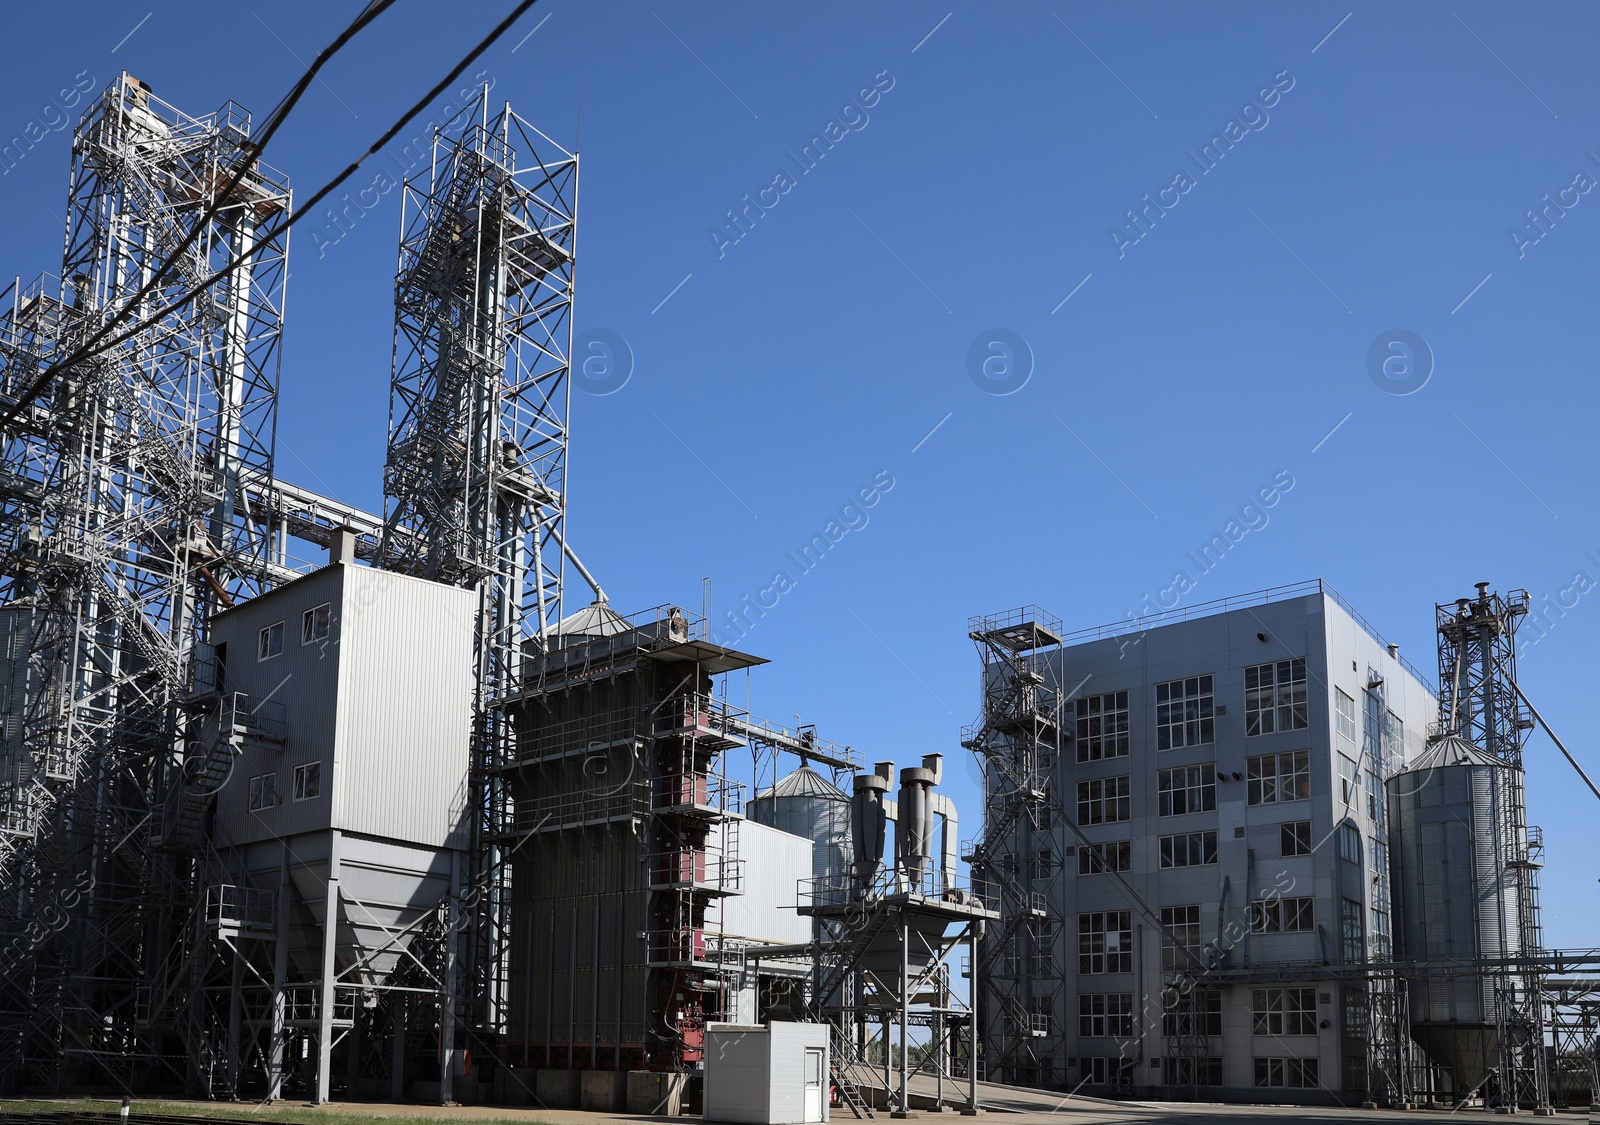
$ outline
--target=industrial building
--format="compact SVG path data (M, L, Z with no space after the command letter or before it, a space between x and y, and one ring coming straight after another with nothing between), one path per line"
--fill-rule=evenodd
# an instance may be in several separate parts
M621 616L564 534L578 158L483 93L435 133L433 159L403 190L384 513L370 513L279 478L273 452L291 194L286 177L261 163L249 113L235 104L193 117L123 73L92 104L74 132L68 234L61 275L6 289L0 314L0 686L0 1092L181 1092L213 1098L376 1097L650 1109L686 1106L713 1027L829 1021L828 1077L858 1118L873 1113L851 1075L875 1035L932 1044L924 1069L942 1082L963 1055L972 1106L971 986L953 965L988 912L957 871L955 808L935 787L942 759L919 750L891 800L892 762L864 774L852 748L756 718L727 701L727 676L766 662L712 641L705 618L672 605ZM724 765L733 749L752 760L753 798ZM569 603L568 576L587 590Z
M979 963L984 1054L990 1080L1162 1098L1402 1104L1470 1100L1548 1110L1543 981L1563 960L1543 951L1538 914L1539 832L1527 826L1520 749L1537 716L1515 685L1514 631L1528 599L1487 593L1437 607L1442 694L1333 589L1320 581L1192 607L1160 617L1070 633L1036 607L972 621L971 634L984 660L985 713L965 741L986 763L986 831L971 851L975 875L995 886L1003 921L986 939Z
M960 741L985 764L985 815L966 846L938 747L893 747L902 767L731 704L728 678L766 661L713 640L705 615L672 604L619 614L565 533L579 159L484 92L436 131L431 162L401 192L395 309L383 512L368 512L282 478L274 448L292 194L286 177L262 163L250 113L233 103L194 117L123 73L94 100L75 130L62 269L0 297L0 1093L182 1093L211 1098L389 1098L677 1112L692 1106L713 1040L788 1093L710 1107L729 1119L826 1120L825 1084L856 1119L923 1104L979 1111L981 1078L1048 1088L1346 1099L1484 1098L1548 1108L1543 1042L1588 1040L1598 986L1551 977L1600 963L1571 953L1554 970L1537 934L1537 844L1523 813L1520 748L1536 713L1515 683L1510 637L1527 600L1487 594L1439 608L1441 694L1321 584L1124 629L1072 635L1034 608L976 620L984 714Z

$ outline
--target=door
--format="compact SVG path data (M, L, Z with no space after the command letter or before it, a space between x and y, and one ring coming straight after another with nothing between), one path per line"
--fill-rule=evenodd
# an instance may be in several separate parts
M808 1047L805 1051L803 1117L804 1122L822 1122L824 1118L824 1097L823 1050Z

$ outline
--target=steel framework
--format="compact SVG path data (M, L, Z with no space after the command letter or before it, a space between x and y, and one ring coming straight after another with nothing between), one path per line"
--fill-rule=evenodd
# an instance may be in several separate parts
M1061 811L1049 788L1063 734L1063 694L1038 671L1061 645L1061 622L1033 605L1003 613L969 620L969 632L983 664L983 709L978 723L962 731L962 744L983 762L985 819L981 837L967 849L975 883L988 887L987 905L1000 913L999 922L984 934L976 964L984 1070L988 1080L1027 1085L1051 1085L1066 1060L1057 1015L1064 982L1055 949L1064 932L1061 896L1054 887L1062 875L1062 850L1057 831Z
M1518 950L1534 957L1543 949L1537 873L1542 866L1542 833L1527 824L1522 749L1535 720L1520 704L1516 684L1516 628L1528 610L1528 592L1516 589L1505 596L1489 592L1487 583L1477 584L1477 597L1436 606L1440 680L1440 726L1443 732L1457 734L1510 765L1503 806L1496 814L1504 828L1505 863L1516 879ZM1495 981L1499 1095L1505 1104L1548 1110L1549 1096L1542 999L1544 979L1536 966L1521 971L1501 971Z
M204 1051L215 1018L198 999L176 1005L182 1016L166 1026L150 1021L137 999L162 989L188 923L203 916L206 856L159 850L206 768L189 754L179 708L192 653L215 609L259 592L273 582L271 535L244 482L271 478L287 242L281 222L291 203L286 179L261 163L238 175L253 153L250 115L231 101L209 116L189 117L124 73L93 103L74 133L62 281L47 277L16 291L0 319L0 403L13 408L50 367L96 335L170 261L171 273L129 310L137 331L119 345L65 369L0 434L0 598L11 636L0 842L0 931L0 1087L21 1084L59 1090L91 1083L127 1087L138 1064L155 1059L181 1076ZM236 256L244 256L221 283L184 302L185 294Z
M480 606L475 658L476 689L473 773L477 786L470 869L461 903L460 1006L469 1033L492 1043L503 1037L510 871L503 842L513 830L508 782L498 765L516 759L508 697L519 682L525 644L546 647L560 615L567 548L564 532L578 175L578 159L505 107L492 111L487 88L436 134L428 175L405 183L398 271L384 526L378 552L384 566L479 590ZM444 1038L454 1038L447 1011Z

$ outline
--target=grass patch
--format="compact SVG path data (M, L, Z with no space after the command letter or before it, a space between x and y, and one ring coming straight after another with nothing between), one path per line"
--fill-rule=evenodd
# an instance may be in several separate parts
M199 1117L223 1120L260 1120L311 1125L437 1125L443 1119L454 1116L445 1108L434 1114L381 1114L321 1109L295 1104L253 1107L246 1103L180 1103L136 1099L131 1104L131 1114L142 1114ZM120 1109L120 1100L0 1100L0 1116L12 1113L47 1114L95 1113L117 1114ZM498 1118L473 1116L460 1118L476 1125L547 1125L532 1116Z

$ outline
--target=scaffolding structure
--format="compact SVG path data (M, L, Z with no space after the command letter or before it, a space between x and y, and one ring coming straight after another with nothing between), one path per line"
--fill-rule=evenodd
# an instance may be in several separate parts
M986 905L999 913L999 921L984 933L976 964L983 1066L987 1080L1023 1085L1049 1086L1060 1080L1065 1062L1064 1038L1058 1015L1064 981L1056 949L1066 933L1058 884L1063 875L1060 795L1051 792L1051 779L1065 734L1064 694L1038 671L1062 645L1060 620L1031 605L1004 613L970 619L969 632L982 662L983 704L979 722L962 730L962 746L978 756L983 766L985 820L981 837L965 848L975 881L987 887Z
M506 107L495 113L486 88L436 134L429 173L404 185L383 528L377 555L383 566L479 591L473 767L475 820L466 885L455 908L460 924L459 1005L466 1033L485 1045L503 1038L510 872L503 842L513 829L510 792L501 765L516 758L515 735L505 704L520 681L526 644L545 649L560 617L567 550L564 532L578 181L578 159ZM442 1035L455 1047L451 1012Z
M205 942L206 882L224 878L204 849L162 850L209 777L209 749L191 746L179 703L212 612L267 589L279 577L267 518L248 484L271 477L287 245L281 222L291 203L286 179L254 158L250 114L231 101L209 116L185 115L124 72L94 103L75 130L62 273L13 290L0 317L0 406L15 408L52 365L72 355L121 311L135 329L126 340L55 375L0 433L0 597L10 639L0 820L0 997L0 1089L23 1084L53 1090L128 1086L136 1069L153 1061L181 1079L192 1077L216 1036L215 1013L172 970L195 963ZM235 257L243 257L220 284L182 298ZM172 998L169 1021L139 1002L154 993ZM170 262L163 282L134 303L139 290Z
M1543 948L1538 879L1543 863L1542 832L1527 823L1522 748L1535 723L1532 714L1521 704L1516 683L1516 628L1528 611L1528 591L1515 589L1505 596L1489 592L1489 583L1478 583L1476 596L1436 606L1440 681L1440 725L1442 733L1458 735L1510 766L1497 819L1500 825L1504 865L1516 880L1516 949L1535 959ZM1503 970L1494 980L1499 1096L1504 1104L1549 1110L1549 1092L1544 1023L1544 979L1535 961L1522 971Z

